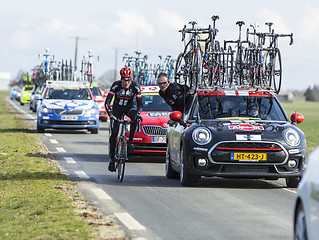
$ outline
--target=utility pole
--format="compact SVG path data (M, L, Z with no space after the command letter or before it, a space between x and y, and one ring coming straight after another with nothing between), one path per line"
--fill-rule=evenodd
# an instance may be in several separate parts
M76 40L75 43L75 52L74 63L73 70L74 68L74 73L76 73L77 69L77 58L78 46L78 42L79 38L81 40L88 40L85 38L81 38L77 36L75 37L68 37Z
M118 48L115 48L115 62L114 77L114 81L116 81L117 72L117 68L118 54Z

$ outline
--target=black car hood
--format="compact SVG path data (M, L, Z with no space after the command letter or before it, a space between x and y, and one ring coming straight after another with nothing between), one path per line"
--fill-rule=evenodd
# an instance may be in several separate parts
M214 141L229 141L238 140L277 141L283 141L283 131L287 128L291 127L298 131L302 135L304 134L296 127L288 122L282 121L271 121L249 120L216 120L212 121L203 121L199 124L192 124L198 126L191 126L194 127L204 126L209 128L213 134Z

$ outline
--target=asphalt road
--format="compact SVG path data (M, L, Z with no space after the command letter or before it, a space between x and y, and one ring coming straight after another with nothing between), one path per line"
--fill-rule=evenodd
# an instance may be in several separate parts
M43 134L39 134L50 151L58 153L58 162L72 181L79 181L78 187L83 196L97 206L102 213L114 215L122 228L131 236L140 239L191 239L219 239L254 240L293 239L293 202L295 197L296 189L285 188L284 178L276 181L237 179L207 178L202 178L197 187L182 187L178 180L166 179L164 170L165 166L163 157L139 157L134 159L126 164L124 182L119 182L115 173L108 172L108 123L100 123L99 134L92 134L85 130L73 131L48 130ZM30 111L28 105L21 106L16 101L12 103L22 111L35 129L35 123L36 115Z

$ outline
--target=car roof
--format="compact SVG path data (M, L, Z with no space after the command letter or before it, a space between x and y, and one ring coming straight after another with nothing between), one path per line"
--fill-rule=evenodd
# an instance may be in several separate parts
M153 94L157 94L159 91L160 90L158 86L140 86L141 90L141 93L144 95Z
M90 86L89 82L85 82L71 81L47 81L46 84L48 88L88 88Z
M270 97L274 97L274 95L272 92L265 90L261 90L253 88L248 89L244 88L245 89L235 88L226 88L228 89L221 88L217 88L211 89L213 88L208 88L206 89L202 89L198 90L196 94L199 95L207 95L232 96L251 96Z

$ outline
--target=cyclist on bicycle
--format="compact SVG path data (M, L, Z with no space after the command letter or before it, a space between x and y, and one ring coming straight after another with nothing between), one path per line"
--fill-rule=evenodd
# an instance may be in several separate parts
M115 162L114 158L115 152L116 142L119 129L119 125L115 121L120 118L124 114L129 117L133 123L131 123L130 130L128 145L128 154L131 154L133 151L133 139L137 123L137 119L143 120L140 116L143 106L140 87L138 83L132 81L133 75L133 71L127 67L123 67L120 71L121 80L115 81L112 85L106 99L105 103L105 107L111 120L113 121L113 125L110 138L110 150L109 155L111 160L108 167L109 171L116 171L115 166ZM115 97L112 109L110 105L113 97ZM134 103L134 97L136 98L137 108Z

